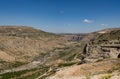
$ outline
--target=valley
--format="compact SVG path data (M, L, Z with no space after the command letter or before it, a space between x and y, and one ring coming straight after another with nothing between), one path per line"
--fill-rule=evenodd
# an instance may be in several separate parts
M90 33L84 34L56 34L45 32L41 30L30 27L24 26L0 26L0 79L119 79L120 77L120 35L120 28L115 28L107 29Z

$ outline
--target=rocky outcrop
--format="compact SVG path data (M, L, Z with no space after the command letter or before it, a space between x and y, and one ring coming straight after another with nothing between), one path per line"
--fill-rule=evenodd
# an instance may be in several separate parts
M120 40L110 40L112 41L104 40L99 40L96 44L94 41L90 41L86 46L85 52L86 50L85 55L86 58L84 60L87 62L92 62L99 61L103 59L112 58L120 58Z

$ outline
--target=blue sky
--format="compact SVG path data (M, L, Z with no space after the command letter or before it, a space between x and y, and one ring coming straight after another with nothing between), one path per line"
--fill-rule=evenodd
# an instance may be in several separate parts
M27 26L31 26L36 28L41 29L48 32L61 33L83 33L90 32L103 29L108 28L120 27L120 0L0 0L0 25L12 25Z

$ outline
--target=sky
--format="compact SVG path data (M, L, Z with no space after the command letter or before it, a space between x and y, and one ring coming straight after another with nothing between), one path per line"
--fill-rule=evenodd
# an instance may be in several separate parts
M30 26L39 29L49 32L58 33L86 33L95 31L107 28L111 28L120 27L120 0L0 0L0 26L10 25L25 26Z

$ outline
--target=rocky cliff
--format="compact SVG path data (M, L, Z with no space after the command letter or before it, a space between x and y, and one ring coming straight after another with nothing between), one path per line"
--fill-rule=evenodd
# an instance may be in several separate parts
M113 58L119 58L120 54L120 38L119 33L120 35L120 30L118 29L110 31L109 31L102 34L99 34L98 36L91 40L86 44L85 50L84 54L85 52L85 61L88 62L92 62L99 61L104 59Z

